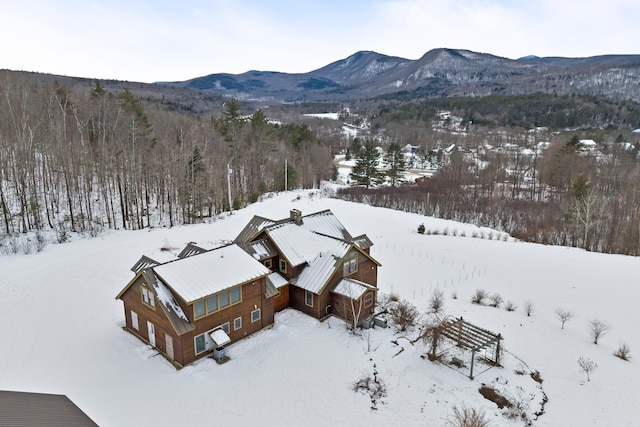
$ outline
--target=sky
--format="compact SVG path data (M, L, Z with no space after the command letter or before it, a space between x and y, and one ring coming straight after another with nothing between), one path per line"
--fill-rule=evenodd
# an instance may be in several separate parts
M416 60L433 48L466 49L514 59L527 55L577 57L611 54L640 54L637 41L640 37L640 2L633 0L354 0L347 1L327 0L189 0L182 2L163 0L111 0L107 1L67 0L0 0L0 69L23 70L80 77L147 82L185 80L214 73L241 73L252 70L298 73L309 72L363 50L370 50L387 55Z

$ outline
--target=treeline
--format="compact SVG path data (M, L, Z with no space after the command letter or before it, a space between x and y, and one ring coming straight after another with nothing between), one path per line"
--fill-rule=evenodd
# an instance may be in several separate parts
M487 152L474 159L469 153L454 152L448 163L435 177L420 184L377 188L356 187L340 190L339 197L347 200L485 226L508 232L516 238L539 243L579 247L592 251L640 256L640 174L639 151L622 144L613 143L596 153L585 153L578 150L575 137L567 141L557 140L541 155L525 156L518 152Z
M381 101L377 107L378 111L376 120L384 123L410 120L429 121L441 110L447 110L473 124L485 127L518 127L529 129L536 127L547 127L552 129L603 128L608 126L640 128L640 104L632 101L614 101L604 97L584 95L562 96L538 93L527 95L509 96L495 95L480 97L453 97L428 99L417 102Z
M233 209L258 199L262 192L284 190L285 181L289 188L310 187L330 174L331 157L329 150L306 125L271 123L262 111L241 112L241 104L234 100L228 101L223 116L203 118L170 110L160 104L144 103L127 88L117 91L107 90L98 80L90 90L83 86L69 86L55 82L45 84L15 73L3 72L0 77L0 235L52 229L63 235L69 231L95 233L104 228L129 229L197 222L229 210L229 193Z

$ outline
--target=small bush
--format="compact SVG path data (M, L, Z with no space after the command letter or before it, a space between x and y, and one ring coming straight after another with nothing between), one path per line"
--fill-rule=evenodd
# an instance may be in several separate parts
M455 407L453 409L453 415L448 419L448 423L453 427L485 427L489 426L490 422L482 410L478 410L474 408L467 408L464 404L461 408Z
M418 309L412 304L405 300L399 302L393 307L388 311L390 312L392 321L399 327L401 331L405 331L407 328L413 326L419 314Z
M630 348L626 343L622 343L618 348L613 354L617 357L623 360L627 361L631 358L630 353Z
M593 343L597 345L600 338L607 333L610 327L607 323L599 319L595 318L590 320L589 324L590 334L593 339Z
M508 408L512 406L511 402L505 397L501 395L493 388L483 385L479 390L480 394L486 399L496 403L499 409Z
M534 305L532 301L530 300L526 300L524 303L524 311L527 316L531 316L531 315L534 311Z
M417 231L419 235L420 234L425 234L426 227L425 227L424 223L421 223L418 227Z
M587 380L590 381L590 374L597 369L598 365L592 360L591 359L580 356L578 360L578 364L581 370L585 372L587 376Z
M530 375L532 379L540 384L542 384L543 380L541 376L541 373L537 370L532 372L531 373Z
M491 295L490 300L491 301L489 305L493 307L498 308L502 302L504 300L503 299L498 293L494 293L496 294Z
M517 305L514 304L513 301L509 300L505 303L505 310L508 311L512 312L516 310L517 309Z
M471 302L474 304L482 305L484 304L484 300L486 299L488 295L486 291L482 289L477 289L473 295L472 294Z
M433 313L437 313L441 311L444 307L444 292L438 289L433 289L429 302L429 308Z

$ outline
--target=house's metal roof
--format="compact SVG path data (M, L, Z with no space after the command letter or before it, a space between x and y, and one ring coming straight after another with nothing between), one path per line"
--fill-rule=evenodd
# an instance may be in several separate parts
M355 300L361 298L364 293L369 290L376 289L374 286L365 283L354 279L346 279L342 279L335 288L331 291Z
M278 254L277 250L269 240L265 239L262 239L254 242L250 242L246 244L240 245L243 249L256 259L260 261L277 256Z
M278 289L288 284L289 284L288 280L280 274L277 272L273 272L267 276L267 283L271 283L274 287Z
M237 245L232 244L197 255L167 263L153 268L156 275L186 302L190 303L228 288L268 275L272 272Z
M42 426L55 427L97 427L98 425L92 420L66 396L62 395L8 391L0 390L0 426L23 427L38 427Z
M292 223L285 224L280 224L269 227L266 231L268 235L283 255L291 265L297 266L315 259L320 253L329 251L332 254L339 256L339 254L345 252L345 248L350 245L340 240L319 234L305 227L296 225Z
M150 258L145 255L144 255L129 269L132 271L137 274L139 272L147 268L155 266L160 264L159 262L154 260Z
M145 282L149 283L162 307L177 333L180 335L191 330L195 329L195 325L189 322L187 317L171 291L162 281L157 278L153 271L150 269L142 272Z
M333 213L329 209L302 217L303 222L302 222L301 227L317 233L329 236L346 241L350 241L352 237L346 229Z
M266 227L276 223L277 222L263 217L258 216L254 216L238 235L234 240L234 243L246 243L250 241L255 237Z
M309 262L300 274L296 283L295 284L296 286L314 293L319 294L335 271L338 263L343 256L335 256L330 252L325 252ZM346 249L344 253L346 254Z
M352 238L352 242L361 249L364 250L369 248L373 246L373 242L370 240L366 234L365 234Z
M193 242L189 242L185 247L178 255L178 258L182 259L190 256L200 254L205 252L208 250L195 245L195 243Z

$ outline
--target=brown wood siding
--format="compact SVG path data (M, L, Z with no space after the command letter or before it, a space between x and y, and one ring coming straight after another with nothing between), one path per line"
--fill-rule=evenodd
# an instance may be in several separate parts
M366 291L359 300L355 301L352 308L350 298L340 294L334 293L331 294L332 304L335 314L350 323L353 323L354 311L357 315L361 304L364 304L367 294L373 294L373 303L371 307L365 308L363 307L359 315L359 321L361 321L374 313L375 303L375 291Z
M274 310L277 312L289 307L290 303L289 302L289 284L279 288L280 295L273 297Z
M121 297L124 303L126 327L145 342L150 344L147 322L154 323L156 347L166 357L166 347L165 334L170 335L174 341L174 360L179 364L184 365L181 354L177 352L181 349L181 340L174 329L157 299L155 301L155 308L150 307L142 301L141 286L145 282L141 275ZM134 329L131 320L131 311L137 312L139 330ZM150 289L150 285L145 287Z
M195 329L182 336L182 356L186 365L200 358L208 356L213 349L212 347L208 351L195 355L195 337L229 322L230 329L229 336L233 343L273 323L273 298L265 298L264 293L266 289L266 280L264 277L255 281L242 284L242 301L238 303L201 318L195 321ZM257 308L261 308L261 319L255 322L251 322L251 312ZM234 330L233 320L238 317L242 317L242 329ZM192 306L188 309L193 311Z
M305 290L293 285L289 285L289 296L290 306L312 317L319 318L318 313L318 296L314 294L314 303L313 307L306 305L305 300Z

